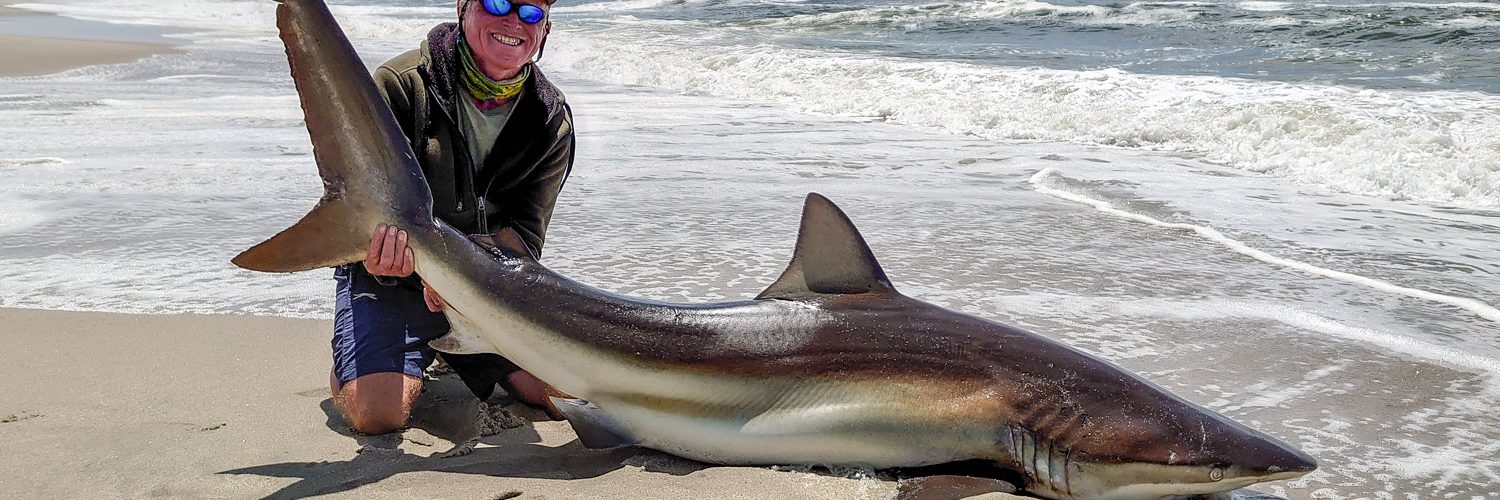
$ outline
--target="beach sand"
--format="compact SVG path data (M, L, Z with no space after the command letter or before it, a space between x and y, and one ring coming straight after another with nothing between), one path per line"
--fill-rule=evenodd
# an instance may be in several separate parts
M582 448L565 422L535 422L483 438L472 454L451 459L437 456L478 433L475 415L481 406L455 378L431 382L405 432L380 436L352 435L332 410L327 385L330 322L235 316L157 316L0 309L0 418L0 497L296 497L333 493L359 497L506 498L517 492L520 498L890 498L896 483L757 467L711 467L643 449L590 450ZM518 415L540 419L540 413L512 406Z
M153 55L175 50L171 45L119 41L85 40L57 37L16 36L0 34L0 77L34 76L55 73L92 65L132 62ZM19 17L36 16L52 16L48 14L0 5L0 23Z

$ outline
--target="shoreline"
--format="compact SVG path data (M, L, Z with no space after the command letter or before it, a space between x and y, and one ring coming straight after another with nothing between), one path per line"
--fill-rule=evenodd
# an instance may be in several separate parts
M175 52L181 50L169 43L144 43L135 41L87 39L64 36L40 36L29 34L0 34L0 77L30 77L48 75L96 65L130 63L155 55ZM87 29L89 22L75 20L45 12L34 11L12 7L15 2L0 3L0 29L17 18L28 17L45 18L64 27L76 26L80 29Z

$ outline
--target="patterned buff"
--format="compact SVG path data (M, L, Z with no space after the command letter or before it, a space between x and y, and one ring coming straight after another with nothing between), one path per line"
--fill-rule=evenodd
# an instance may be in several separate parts
M492 80L481 71L467 43L460 38L458 45L459 58L463 65L463 80L468 91L478 102L498 104L508 100L520 94L531 71L531 64L526 65L514 78L503 81Z

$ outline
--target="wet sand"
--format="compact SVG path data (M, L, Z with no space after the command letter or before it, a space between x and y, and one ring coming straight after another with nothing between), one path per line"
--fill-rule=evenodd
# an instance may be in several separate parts
M67 33L57 33L57 37L0 35L0 77L36 76L61 72L86 66L132 62L152 55L169 52L176 49L169 45L118 41L74 39L67 37ZM49 14L0 5L0 23L14 22L17 17L53 16Z

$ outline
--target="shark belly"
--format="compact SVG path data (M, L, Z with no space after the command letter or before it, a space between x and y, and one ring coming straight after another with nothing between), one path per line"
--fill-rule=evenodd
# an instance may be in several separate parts
M701 381L700 387L720 389L701 392L698 400L680 400L660 395L602 393L590 399L632 434L642 446L709 463L743 465L758 464L841 465L880 468L934 464L975 458L988 440L961 424L927 417L914 406L898 400L901 394L882 394L868 383L828 382L796 385L722 379ZM753 385L767 386L757 391Z

